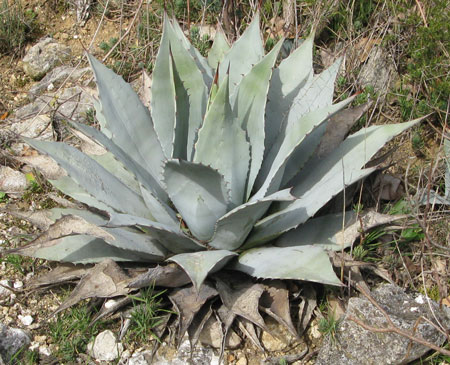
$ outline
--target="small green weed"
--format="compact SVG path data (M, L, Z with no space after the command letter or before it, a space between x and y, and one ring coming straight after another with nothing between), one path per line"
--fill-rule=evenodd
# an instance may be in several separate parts
M438 352L434 352L434 353L427 357L421 360L420 364L439 365L441 365L450 364L450 356L442 354ZM444 349L449 350L450 346L447 342L447 344L443 346Z
M29 350L25 352L23 361L26 365L39 364L39 355L38 351L31 351Z
M339 5L329 21L329 29L332 37L338 37L339 35L346 34L352 31L360 31L367 26L378 5L376 1L370 0L356 0L352 1L342 1L338 2Z
M279 361L279 365L288 365L288 363L286 359L285 358L281 358Z
M7 203L8 199L8 197L6 193L2 191L0 191L0 203Z
M405 54L400 65L410 80L410 84L414 85L414 90L420 90L419 93L404 92L406 100L399 100L401 106L404 107L409 117L415 118L435 111L437 116L443 123L447 109L448 97L450 93L450 78L448 58L450 23L447 18L450 8L448 1L444 0L424 0L423 5L427 12L426 17L428 24L425 25L419 12L411 12L408 4L401 2L393 2L397 12L402 12L408 15L405 22L405 28L402 33L409 34Z
M72 307L71 309L57 315L56 321L48 323L48 335L58 347L55 356L65 362L75 361L79 353L85 353L87 345L95 336L104 324L99 321L91 324L92 313L88 309L85 303Z
M87 124L92 126L97 124L96 116L96 112L95 109L91 108L90 108L85 112L86 122Z
M0 53L13 53L18 54L23 48L26 42L32 39L37 31L37 27L36 14L31 10L24 10L20 1L9 2L8 0L2 0L0 7Z
M418 224L414 224L416 225L413 225L408 228L403 229L401 233L401 237L402 241L407 242L416 241L420 241L424 239L425 235L421 227Z
M203 56L207 56L207 54L212 45L212 43L210 40L208 35L206 35L200 36L200 31L198 27L194 26L193 26L190 31L190 39L193 46L197 48Z
M369 232L365 234L363 242L359 245L354 248L352 253L355 260L368 262L377 261L376 255L376 251L380 244L378 239L388 233L381 229L374 229Z
M13 266L16 271L22 273L20 274L25 274L25 270L24 267L25 262L30 263L30 259L24 258L23 256L11 254L9 255L5 255L0 258L0 262L4 262L9 265Z
M386 211L384 212L393 215L409 214L412 212L410 203L403 199L398 200L392 207L388 205Z
M159 326L163 321L162 316L167 313L171 313L171 312L162 308L162 299L161 295L165 293L165 290L159 292L155 292L154 287L149 287L141 290L141 296L132 295L128 296L132 299L133 307L134 307L131 313L131 325L127 337L128 340L136 340L142 342L148 341L150 336L159 342L160 340L153 331L155 327Z
M329 336L332 343L336 343L337 337L337 331L340 321L335 318L334 314L330 313L329 312L327 317L320 318L318 326L319 326L319 331L325 336Z
M362 246L363 245L359 245L353 248L353 258L357 261L363 261L365 257L369 254L369 251Z
M108 40L110 41L103 41L99 44L99 48L106 53L110 51L115 45L118 41L118 38L114 37L113 37ZM113 56L115 55L113 51Z

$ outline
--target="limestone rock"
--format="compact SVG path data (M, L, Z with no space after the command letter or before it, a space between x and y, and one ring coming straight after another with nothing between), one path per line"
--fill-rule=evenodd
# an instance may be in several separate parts
M38 116L19 122L12 124L11 130L21 136L31 138L36 138L42 140L51 140L53 137L52 123L50 117L47 115L38 115Z
M27 180L24 174L18 171L14 170L9 167L5 166L0 166L0 191L8 193L21 193L27 188L28 184Z
M387 53L380 47L375 46L370 51L367 62L362 66L358 78L358 82L362 89L368 86L372 86L374 90L382 95L386 94L390 88L390 87L397 76L397 73L394 64Z
M46 73L55 67L62 64L70 59L71 53L70 47L57 43L53 38L44 38L31 48L27 53L23 59L23 67L25 72L34 79L37 80L41 79Z
M31 340L27 333L21 329L13 328L4 325L0 323L0 357L5 363L9 363L14 354L23 348L28 346L30 344Z
M414 342L402 336L392 333L374 333L364 329L347 317L351 316L363 320L366 324L375 327L386 327L387 323L383 314L364 297L350 299L344 320L339 324L335 337L336 341L331 341L330 337L326 338L316 361L316 365L335 364L349 365L370 364L395 364L408 363L428 352L429 348ZM380 287L372 292L372 296L388 314L395 325L405 331L412 332L418 318L423 316L435 323L434 317L430 310L427 299L423 295L415 296L406 294L402 288L389 284ZM447 338L430 324L422 320L417 326L414 334L440 347ZM440 309L438 304L430 300L433 311L437 318L447 329L450 325L450 317L448 312Z
M117 342L116 336L109 330L105 330L97 335L95 339L93 345L92 343L88 345L88 350L89 354L97 360L102 361L113 361L117 359L120 355L123 350L122 344Z
M147 365L151 364L151 360L152 356L151 355L151 351L145 351L141 352L138 352L133 354L129 359L127 363L127 365Z
M177 351L174 356L170 356L170 351L168 351L166 355L164 352L164 348L160 348L157 355L152 364L155 365L183 365L187 364L206 365L219 365L219 357L215 354L211 348L201 346L197 346L191 350L190 342L186 335L183 340Z
M32 86L29 91L28 94L30 100L34 100L38 96L46 92L52 91L61 86L65 82L73 82L79 80L83 75L87 74L91 75L92 73L89 67L78 69L74 67L68 66L58 66L45 75L45 77L38 83Z

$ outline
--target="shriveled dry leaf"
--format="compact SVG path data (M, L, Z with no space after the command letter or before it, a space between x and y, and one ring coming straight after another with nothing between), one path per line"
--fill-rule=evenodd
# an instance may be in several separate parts
M292 322L290 311L289 293L285 285L282 281L276 280L277 281L272 281L268 284L264 286L265 291L262 295L261 300L261 305L264 311L282 325L286 327L290 331L293 336L297 338L298 336L297 332Z
M212 302L203 306L200 311L196 314L191 324L188 329L188 334L191 345L191 350L195 347L197 343L201 333L205 327L205 325L211 316L213 312L212 307Z
M42 230L46 230L55 222L50 218L51 212L47 210L31 211L25 211L13 209L3 210L14 217L25 220L30 223Z
M328 250L339 251L348 247L360 236L362 231L367 231L378 226L387 224L408 217L405 215L392 215L382 214L375 211L368 211L358 215L353 211L349 211L344 213L331 214L311 219L304 224L295 229L288 232L276 240L275 245L282 247L300 247L303 245L319 245Z
M313 286L308 283L304 283L301 289L301 295L300 293L301 302L299 306L299 311L298 318L299 316L298 329L298 336L302 336L306 329L312 317L313 312L317 305L317 301L316 292Z
M375 211L369 211L361 215L361 217L350 226L346 228L344 232L338 232L337 235L338 240L338 244L342 244L345 242L354 242L361 234L361 229L367 231L371 229L381 225L385 225L393 222L397 220L403 219L407 217L406 215L394 215L382 214Z
M112 301L105 301L102 306L100 310L97 312L92 321L92 323L94 323L101 319L105 318L119 310L132 302L131 298L127 296L116 300L112 303L110 302Z
M182 339L193 320L195 315L205 303L205 302L218 294L217 290L208 283L205 283L199 288L198 293L193 286L184 288L180 288L173 291L168 297L174 306L176 311L179 315L179 326L177 338L177 344L180 344Z
M35 252L39 250L39 249L51 247L59 243L59 238L71 235L84 234L107 240L116 240L113 236L108 233L94 224L92 224L80 217L72 215L66 215L58 220L48 228L48 230L43 233L30 243L18 248L15 248L7 251L7 253L15 253L27 256L35 256Z
M373 186L376 195L382 200L397 200L404 196L404 188L401 179L391 175L387 174L380 174L376 176Z
M80 279L82 277L94 266L92 265L83 265L65 264L61 264L52 270L44 273L36 277L33 277L28 283L26 287L32 289L40 287L45 286L55 285Z
M265 352L265 350L261 344L261 343L257 334L254 326L253 323L249 321L244 318L239 318L238 321L238 326L239 328L244 334L261 352Z
M236 317L236 315L224 305L222 305L217 312L217 317L220 322L223 325L221 326L223 331L222 334L220 352L219 359L219 363L222 363L221 362L227 341L229 337L231 325L232 325Z
M113 260L107 259L96 265L88 271L86 275L82 277L80 281L70 295L60 306L56 311L55 314L75 304L84 299L91 298L106 298L127 295L131 290L127 287L131 279Z
M229 277L229 275L224 276L219 273L219 274L215 276L216 283L216 287L225 306L235 314L245 318L267 331L267 328L259 312L259 301L264 289L263 284L253 284L250 279L237 280ZM230 280L222 280L227 277Z
M146 272L140 275L128 285L131 288L141 288L154 285L154 286L171 287L180 287L192 282L184 270L175 264L168 264L163 266L158 266L151 268Z
M356 107L342 110L330 118L327 125L325 133L315 153L317 157L321 158L327 155L338 147L339 145L344 139L352 127L371 106L373 102L368 102Z

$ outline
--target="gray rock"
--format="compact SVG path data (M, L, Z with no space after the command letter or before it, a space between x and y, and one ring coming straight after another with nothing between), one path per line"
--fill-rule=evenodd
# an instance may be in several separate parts
M30 344L31 340L27 333L21 329L13 328L4 325L0 323L0 357L5 363L9 363L14 354L23 348L28 346Z
M47 115L38 115L35 117L18 122L11 125L11 131L21 136L31 138L36 138L42 140L52 140L53 136L52 123L51 118Z
M45 38L41 40L29 50L23 59L23 67L25 72L34 79L37 80L41 79L46 73L55 67L62 64L70 59L71 53L70 47L57 43L53 38Z
M87 113L90 109L93 109L93 103L91 94L84 89L78 86L74 86L57 92L39 96L36 100L20 108L15 112L10 129L13 134L44 140L51 140L54 136L53 132L60 133L61 131L57 130L61 121L70 120L80 122L85 121Z
M368 364L395 364L408 363L427 353L430 349L397 334L391 333L376 333L365 330L347 317L352 316L359 319L369 326L380 328L388 326L384 315L364 297L350 299L344 319L339 325L333 341L329 336L325 339L316 361L316 365L335 364L351 365ZM416 328L414 334L441 347L446 338L430 324L422 320L416 327L417 320L421 315L435 323L434 314L446 329L450 324L450 314L440 309L438 304L430 300L434 316L430 309L427 299L422 295L414 296L406 294L402 288L389 284L380 287L372 292L372 296L388 314L395 325L400 329L411 332Z
M215 354L211 348L200 346L196 346L191 353L191 348L189 339L186 336L176 352L175 356L171 357L162 355L164 352L159 350L158 353L152 364L157 365L183 365L187 364L204 365L219 365L219 357Z
M122 344L117 342L116 336L109 330L105 330L97 335L93 343L88 344L88 350L89 354L97 360L102 361L114 361L119 357L123 350Z
M88 73L91 74L91 71L89 67L79 69L69 66L59 66L50 71L41 81L31 87L28 94L30 100L34 100L38 96L46 92L52 91L61 86L65 82L71 82L76 81L84 75Z
M377 92L383 95L387 93L398 75L397 74L395 66L388 54L386 54L382 48L375 46L371 50L367 61L361 68L358 78L358 82L362 89L368 86L372 86L375 92Z
M18 171L14 170L9 167L5 166L0 166L0 191L8 193L21 193L27 188L28 184L27 180L24 174Z
M58 106L56 110L55 117L58 119L68 119L76 121L86 120L86 114L89 109L93 109L93 103L92 96L83 88L79 86L72 87L62 90L62 92L57 95L57 100Z
M142 352L138 352L133 354L130 358L127 363L127 365L147 365L151 364L151 351L144 351Z

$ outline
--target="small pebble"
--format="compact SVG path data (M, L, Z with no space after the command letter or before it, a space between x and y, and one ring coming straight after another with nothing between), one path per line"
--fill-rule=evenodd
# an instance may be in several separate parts
M31 315L27 315L23 316L24 315L18 315L18 317L21 322L24 326L28 326L32 324L34 320L32 316Z

